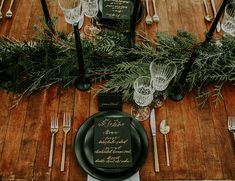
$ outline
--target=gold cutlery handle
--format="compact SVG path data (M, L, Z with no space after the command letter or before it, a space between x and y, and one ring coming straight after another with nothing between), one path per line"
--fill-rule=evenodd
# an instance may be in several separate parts
M54 143L55 133L52 133L51 136L50 152L49 156L49 160L48 167L52 167L53 158L54 148Z
M154 155L154 160L155 172L159 172L160 171L159 166L158 152L157 147L156 136L153 136L153 141Z
M66 146L66 141L67 133L65 133L64 136L63 144L62 153L61 166L61 167L60 171L64 171L65 160Z
M167 166L170 166L169 157L168 146L167 135L164 135L165 140L165 144L166 156Z
M146 0L146 5L147 15L150 15L149 7L149 3L148 0Z

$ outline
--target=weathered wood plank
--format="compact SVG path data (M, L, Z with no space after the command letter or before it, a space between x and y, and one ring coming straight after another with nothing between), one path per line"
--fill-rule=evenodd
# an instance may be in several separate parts
M43 115L43 111L45 104L45 98L46 92L44 91L40 91L29 97L28 108L26 114L25 123L24 125L22 138L20 148L18 161L17 159L17 165L15 171L15 179L23 179L28 180L32 178L33 176L34 163L37 155L37 145L39 138L39 133L43 119L42 121Z
M187 159L188 166L188 170L187 171L190 179L205 179L206 177L204 170L205 170L205 165L203 152L201 136L198 134L199 130L199 125L197 117L197 105L194 98L195 96L195 92L186 92L184 99L183 98L181 106L182 110L182 114L184 122L185 132L185 141L184 139L186 152L185 156Z
M13 38L23 40L23 39L27 39L27 30L30 19L32 5L33 3L33 1L23 0L21 0L21 2L18 6L18 10L16 11L13 23L10 30L9 36ZM19 28L20 26L20 30Z
M82 169L79 165L76 159L74 151L75 149L74 145L75 143L75 138L78 131L80 127L89 116L90 109L89 104L90 106L90 91L82 91L76 90L75 93L74 115L74 120L73 125L71 130L72 138L72 150L70 156L70 160L69 170L70 168L69 180L74 181L86 180L87 176L87 175Z
M3 173L3 179L7 179L14 178L14 172L17 164L16 160L18 160L21 142L25 120L28 102L28 98L23 98L20 102L18 106L13 108L10 112L8 126L6 134L5 142L1 160L0 163L0 169Z
M208 101L203 108L199 109L198 110L199 133L201 137L203 150L204 154L205 170L207 179L221 179L223 178L222 167L219 157L218 151L217 148L218 147L217 142L217 138L215 133L215 129L210 109L210 105ZM197 99L197 104L201 101Z
M45 104L42 113L42 120L43 120L39 133L38 141L37 145L37 155L35 160L34 171L34 179L39 181L42 180L47 181L45 180L50 180L51 175L51 171L52 169L48 167L49 153L51 137L50 127L51 123L51 117L56 117L58 112L59 98L58 94L59 88L58 86L53 86L46 91ZM57 144L57 134L55 137L55 144ZM63 124L58 125L61 127L62 125Z
M12 94L10 94L3 90L0 90L0 96L1 100L0 109L0 160L2 159L2 155L5 142L6 135L7 133L7 129L9 120L9 116L10 112L9 110L11 105L11 101ZM1 170L0 171L0 176L5 173Z

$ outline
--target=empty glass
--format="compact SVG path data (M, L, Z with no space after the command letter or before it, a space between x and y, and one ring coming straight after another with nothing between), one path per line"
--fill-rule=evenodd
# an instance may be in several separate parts
M134 90L133 98L135 102L138 106L132 107L132 111L131 109L132 115L134 115L139 121L143 121L147 119L148 119L149 115L150 115L150 111L149 107L146 107L152 102L153 98L153 94L154 90L152 82L150 77L144 76L140 76L133 82Z
M96 27L93 22L95 20L93 19L98 13L99 8L98 5L98 0L82 0L83 10L84 13L89 19L90 17L92 21L91 25L86 25L84 28L84 33L88 35L89 36L94 36L96 35L101 31L100 28Z
M83 17L82 10L82 5L81 0L58 0L58 3L63 12L66 22L73 25L75 23L77 23L81 21Z
M175 64L173 63L163 64L165 63L157 63L156 61L152 61L150 65L150 68L151 78L153 82L153 86L156 91L163 91L165 90L172 79L176 74L177 72L177 68ZM158 96L156 104L157 107L161 107L163 103L162 98Z
M226 33L230 35L235 36L235 2L233 2L228 4L227 4L225 8L224 16L221 27L222 27L223 31Z

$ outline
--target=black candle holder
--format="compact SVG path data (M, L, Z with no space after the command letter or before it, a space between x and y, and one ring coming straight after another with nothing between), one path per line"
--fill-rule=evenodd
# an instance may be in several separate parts
M89 79L85 77L85 71L83 55L82 51L82 47L81 43L80 34L78 28L78 23L76 23L73 25L74 31L76 44L77 58L78 68L79 72L79 76L75 81L75 87L80 90L83 91L89 90L91 86L91 83Z
M170 87L169 86L169 91L168 96L169 98L175 101L179 101L183 99L184 95L184 91L186 79L188 74L190 71L192 66L198 55L198 49L200 46L197 46L193 51L191 56L187 63L186 63L185 67L182 72L181 76L179 79L179 81ZM225 9L226 4L231 0L224 0L213 22L208 33L206 34L206 38L204 42L202 42L201 46L204 46L212 39L216 26L219 21L221 16Z

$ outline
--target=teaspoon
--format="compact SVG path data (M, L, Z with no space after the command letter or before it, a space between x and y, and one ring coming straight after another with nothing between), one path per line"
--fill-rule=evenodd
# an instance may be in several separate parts
M170 130L170 126L168 125L166 120L162 120L160 124L160 132L164 135L165 141L166 156L167 166L170 166L169 159L168 147L167 138L167 134L168 134Z
M205 6L206 16L204 17L206 21L211 22L213 19L213 17L209 15L209 12L208 7L206 1L207 0L203 0L204 6Z

